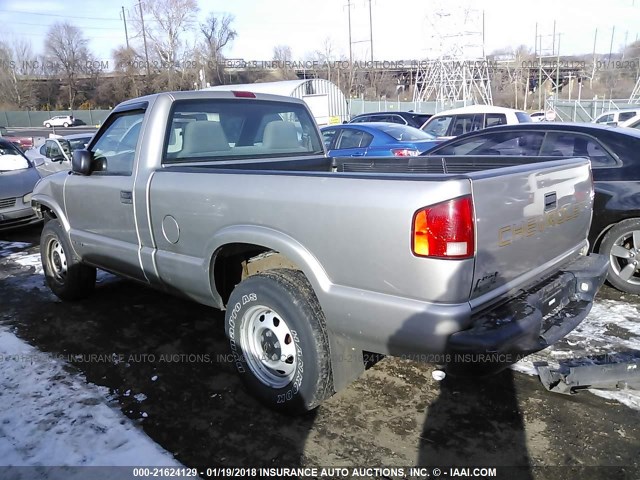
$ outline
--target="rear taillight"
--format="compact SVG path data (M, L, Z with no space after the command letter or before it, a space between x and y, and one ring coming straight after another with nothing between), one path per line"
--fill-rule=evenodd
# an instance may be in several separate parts
M402 148L400 149L392 149L391 151L394 156L399 156L403 157L408 156L416 156L420 153L417 150L413 149Z
M474 219L472 197L468 195L421 209L414 214L412 229L412 250L414 255L427 257L460 259L473 257L475 248L474 233Z

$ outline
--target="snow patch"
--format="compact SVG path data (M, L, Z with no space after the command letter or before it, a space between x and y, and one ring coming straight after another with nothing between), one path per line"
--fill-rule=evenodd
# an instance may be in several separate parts
M32 244L23 242L16 242L0 241L0 258L5 257L15 252L26 249L32 246Z
M0 457L4 466L115 466L150 465L182 467L179 463L118 410L108 405L106 388L87 383L85 378L79 374L71 373L65 362L54 362L50 357L19 339L5 327L0 326ZM81 472L80 478L87 472Z
M614 300L597 300L587 318L573 331L565 338L556 344L542 351L528 356L512 366L513 370L529 375L538 376L535 362L546 362L551 368L557 368L560 361L572 359L581 359L584 364L594 363L588 358L599 355L620 353L631 351L640 351L640 313L639 308L631 304ZM630 390L610 391L604 390L588 389L593 393L604 398L616 400L632 408L640 410L640 391Z

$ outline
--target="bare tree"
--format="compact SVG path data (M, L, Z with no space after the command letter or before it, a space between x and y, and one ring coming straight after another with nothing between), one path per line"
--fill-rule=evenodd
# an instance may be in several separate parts
M292 52L290 47L286 45L279 45L274 47L273 52L273 59L277 64L278 70L283 79L295 79L296 77L291 67L292 56Z
M223 83L224 65L224 58L222 54L223 49L237 37L237 32L233 29L231 25L234 19L232 15L225 14L218 18L213 12L208 15L205 23L200 24L200 30L204 38L204 59L206 63L205 74L205 80L210 79L211 83L215 82L219 84Z
M165 86L170 90L175 89L179 83L176 72L182 68L181 60L188 58L188 46L182 37L184 33L192 29L195 25L198 8L196 0L149 0L142 3L144 14L150 16L153 21L146 21L144 33L151 45L154 59L149 61L156 72L160 74L162 80L156 79L155 88L161 88ZM138 19L131 19L134 25L140 33L140 39L142 32L142 21Z
M36 70L37 62L35 62L30 42L20 39L15 39L11 41L0 41L0 102L18 108L33 106L35 101L35 96L33 90L33 82Z
M79 28L67 22L57 22L50 27L48 31L45 43L45 51L55 71L61 72L64 76L68 93L68 104L69 108L73 109L75 105L76 96L78 92L78 79L85 71L92 58L88 49L88 41L83 35Z

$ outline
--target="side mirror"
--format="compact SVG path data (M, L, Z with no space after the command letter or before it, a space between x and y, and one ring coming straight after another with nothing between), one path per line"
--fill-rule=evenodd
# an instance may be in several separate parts
M92 153L85 149L81 150L77 150L73 152L72 165L71 169L74 173L86 176L91 175Z

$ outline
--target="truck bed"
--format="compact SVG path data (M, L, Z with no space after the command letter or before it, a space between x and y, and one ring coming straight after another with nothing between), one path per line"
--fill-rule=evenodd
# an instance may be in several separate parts
M210 162L177 163L165 166L175 171L190 171L211 169L236 170L243 170L255 172L272 171L291 172L364 173L393 174L464 175L466 174L516 166L524 166L542 162L555 162L560 165L567 160L559 160L555 157L534 157L512 156L497 157L493 156L453 156L431 157L427 156L409 157L373 157L369 158L343 157L327 158L329 157L314 157L255 160L230 160Z

